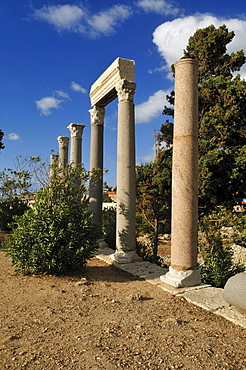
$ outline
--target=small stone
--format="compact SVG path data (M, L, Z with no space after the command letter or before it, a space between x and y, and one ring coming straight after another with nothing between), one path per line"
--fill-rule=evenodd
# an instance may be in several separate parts
M80 286L88 283L87 279L85 278L81 278L81 280L75 283L75 286Z
M137 293L138 294L131 294L129 298L131 301L135 301L134 300L138 301L143 300L143 296L142 295Z

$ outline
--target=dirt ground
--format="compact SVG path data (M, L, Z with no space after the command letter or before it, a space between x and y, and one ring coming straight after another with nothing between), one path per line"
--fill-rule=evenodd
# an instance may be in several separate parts
M26 276L16 275L11 264L2 251L0 252L0 369L54 370L121 369L185 369L189 370L212 369L246 369L246 331L224 319L191 304L180 297L175 297L161 289L94 258L76 276Z

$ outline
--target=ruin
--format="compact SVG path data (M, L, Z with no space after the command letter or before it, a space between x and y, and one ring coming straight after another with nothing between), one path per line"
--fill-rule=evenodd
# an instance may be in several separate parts
M113 256L114 260L119 263L127 263L139 259L136 253L135 234L135 192L135 133L134 104L133 99L136 87L134 80L134 66L135 62L132 60L117 58L96 81L91 87L90 94L91 104L92 108L89 112L91 117L91 151L90 170L98 170L97 174L91 176L89 193L90 201L90 208L94 215L94 222L101 225L102 221L102 188L103 166L103 135L105 108L108 104L118 97L118 129L117 152L117 204L116 227L116 251Z
M119 263L126 263L141 260L136 254L135 233L136 212L135 167L135 133L134 110L134 95L136 87L134 80L134 69L135 61L126 59L117 58L96 81L91 87L90 96L92 109L89 110L91 127L90 158L90 167L91 175L89 189L89 204L94 216L93 222L102 227L103 175L103 148L105 107L118 97L118 127L117 150L117 199L116 222L116 252L111 256L113 260ZM168 272L160 277L162 281L177 288L197 285L201 283L200 272L197 266L197 241L198 201L198 63L193 59L182 59L175 64L175 107L174 124L172 186L172 210L171 265ZM70 164L75 167L82 164L82 136L84 125L72 123L67 127L71 132ZM65 168L68 162L68 137L59 136L59 166ZM54 155L50 162L58 160ZM103 246L102 239L99 244Z
M71 140L70 155L70 165L73 167L77 167L81 166L82 162L82 136L85 125L81 124L71 123L66 127L69 129L70 133Z
M182 59L175 64L175 102L174 125L173 148L172 183L172 201L171 244L171 265L169 271L166 275L161 276L162 281L177 288L198 285L201 283L200 272L197 267L197 249L198 219L198 63L193 59Z
M65 136L60 136L56 139L58 140L59 148L59 167L65 169L68 163L68 148L69 138Z

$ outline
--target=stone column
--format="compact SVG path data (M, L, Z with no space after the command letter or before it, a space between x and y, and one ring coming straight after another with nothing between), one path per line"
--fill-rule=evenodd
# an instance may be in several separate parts
M59 156L55 154L50 154L50 172L49 177L50 175L50 180L55 177L55 176L57 172L57 168L58 164Z
M69 138L64 136L60 136L56 139L58 140L59 148L59 167L65 169L68 163L68 146Z
M197 268L197 234L198 212L198 65L196 61L192 59L182 59L175 64L175 100L173 154L172 183L172 210L171 265L169 271L166 275L161 276L161 280L175 287L183 287L199 285L201 281L199 271Z
M116 89L118 96L118 132L117 155L117 207L116 228L117 232L116 239L116 251L113 256L113 259L119 263L127 263L139 259L136 253L135 231L136 213L135 203L136 199L135 180L135 131L134 108L133 97L135 92L136 84L125 80L120 80L116 85Z
M90 171L96 170L96 174L91 173L89 192L90 209L94 215L93 221L95 224L102 225L102 209L103 187L103 137L104 121L105 109L101 106L95 105L90 111L91 130L90 163Z
M81 166L82 162L82 136L85 125L81 124L71 123L67 128L69 129L70 133L71 140L70 153L70 165L73 167L77 167Z

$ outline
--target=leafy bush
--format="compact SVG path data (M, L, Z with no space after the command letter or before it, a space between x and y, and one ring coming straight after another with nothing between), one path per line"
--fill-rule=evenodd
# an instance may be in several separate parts
M38 191L36 195L36 201L31 209L27 211L21 216L15 217L15 227L9 239L4 244L6 253L11 259L13 264L18 271L25 273L37 273L41 272L60 273L80 268L92 254L96 248L99 235L98 229L92 222L92 215L88 210L88 202L85 198L85 182L89 177L82 169L79 173L82 185L78 185L78 169L71 169L62 177L61 174L53 178L49 186Z
M19 198L15 197L15 198L3 200L0 204L0 229L3 231L11 231L11 227L10 225L13 221L13 217L16 215L21 215L28 209L29 209L27 202Z
M203 219L200 223L201 236L199 242L200 251L204 260L204 263L201 267L201 274L203 282L216 287L224 287L225 284L230 277L240 272L244 271L244 267L239 264L234 265L232 260L233 254L232 248L230 244L231 240L222 236L222 227L231 227L232 218L229 219L228 212L223 208L213 212L209 215L203 218Z

